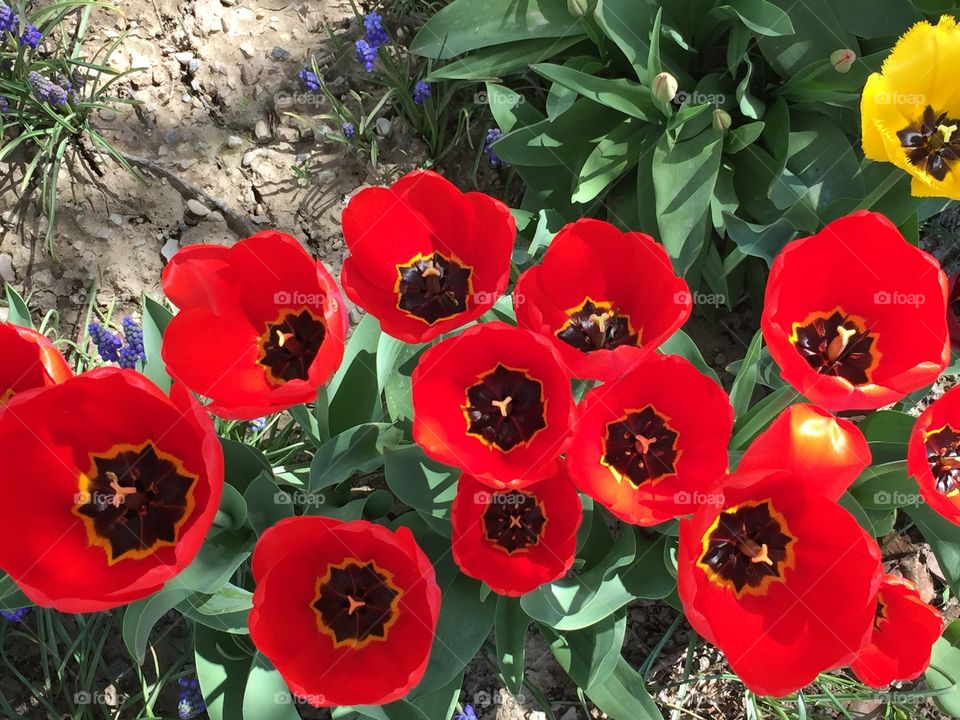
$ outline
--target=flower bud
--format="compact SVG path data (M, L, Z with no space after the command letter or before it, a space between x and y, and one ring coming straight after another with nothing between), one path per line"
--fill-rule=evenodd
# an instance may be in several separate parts
M589 8L588 0L567 0L568 9L571 15L578 18L584 16L587 12Z
M669 103L673 101L677 94L679 88L677 79L672 74L665 72L661 72L654 78L651 90L655 98L662 103Z
M730 128L732 124L732 118L729 113L717 107L713 112L712 124L715 129L724 132Z
M848 49L841 49L833 52L830 56L830 61L836 71L840 73L848 73L857 58L855 51Z

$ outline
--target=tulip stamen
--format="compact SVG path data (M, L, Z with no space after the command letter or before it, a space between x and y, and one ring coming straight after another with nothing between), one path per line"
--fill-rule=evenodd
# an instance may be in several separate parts
M622 345L640 345L640 333L633 330L628 316L617 311L610 302L595 301L587 296L581 304L566 310L568 320L554 333L560 340L582 352L591 352L602 349L613 349Z
M137 487L127 487L119 485L119 480L116 474L112 472L106 472L105 476L113 493L110 504L115 508L119 508L124 503L127 496L137 492Z
M527 550L540 542L544 528L548 520L542 503L534 495L516 490L493 492L481 518L484 537L496 548L509 555Z
M850 340L857 334L857 330L840 325L836 330L837 335L830 343L827 350L827 358L831 361L836 361L847 347Z
M679 434L670 424L668 417L660 413L650 404L638 410L630 410L618 420L607 424L601 464L608 468L618 482L625 480L637 489L642 484L676 472L676 462L679 455L678 442Z
M432 252L426 255L419 253L403 264L397 265L398 278L394 290L397 296L397 309L430 325L448 319L466 311L471 297L476 302L481 293L476 293L473 284L473 269L437 252Z
M950 423L939 428L925 432L924 440L926 459L933 477L935 488L938 492L951 497L960 492L960 433Z
M365 607L367 603L364 601L355 599L353 596L349 595L348 594L347 599L349 605L348 610L348 615L352 616L355 612L361 608Z
M512 397L508 396L502 400L492 400L490 404L499 410L502 417L507 417L509 412L510 405L512 402Z

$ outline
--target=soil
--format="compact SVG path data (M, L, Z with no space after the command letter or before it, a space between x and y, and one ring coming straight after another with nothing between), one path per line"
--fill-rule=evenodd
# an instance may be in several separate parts
M314 56L334 88L343 93L357 86L350 44L333 41L330 34L355 37L357 24L349 0L121 0L121 14L99 13L93 30L100 43L122 38L111 64L118 70L141 68L120 86L139 105L100 112L96 123L106 138L136 162L147 178L144 184L112 163L103 163L101 181L62 171L60 203L52 254L44 244L45 221L31 212L21 218L0 214L0 278L27 294L33 310L58 309L61 335L79 339L88 302L134 310L143 292L159 298L159 278L165 262L178 248L201 242L227 244L258 229L275 228L295 235L336 274L344 251L338 223L347 199L361 187L388 182L426 160L423 148L394 116L376 167L342 144L324 139L320 123L301 123L290 114L312 115L328 112L316 96L301 92L295 75ZM741 684L705 678L681 690L691 629L682 621L663 648L649 678L665 713L681 703L687 717L738 718L745 716ZM473 704L480 719L546 718L533 697L512 698L486 660L477 657L468 667L461 702ZM732 379L723 368L743 355L757 322L748 313L739 311L723 318L723 333L715 322L695 317L687 328L727 386ZM577 690L534 630L528 634L527 677L546 696L558 720L585 718ZM638 668L679 614L664 603L637 602L630 605L625 657ZM895 568L918 581L931 597L944 581L929 548L896 531L882 542L896 548ZM137 692L139 688L120 635L116 614L94 692ZM190 670L189 632L184 621L171 613L156 627L161 666L179 663L183 672ZM34 634L40 614L32 613L20 633L8 637L2 650L35 684L42 684ZM21 683L3 676L0 691L25 719L49 717ZM713 677L729 671L716 649L700 642L690 661L694 675ZM463 187L471 176L474 150L466 148L445 160L443 172ZM158 716L176 717L176 683L166 689L155 707ZM498 176L483 176L484 189L498 194ZM938 717L924 705L915 717ZM0 196L0 208L12 207L12 198ZM591 717L605 717L592 707Z

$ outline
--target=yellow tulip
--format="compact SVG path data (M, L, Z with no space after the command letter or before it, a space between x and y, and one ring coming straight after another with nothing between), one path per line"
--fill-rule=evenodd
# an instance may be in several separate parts
M866 83L861 102L863 149L867 159L892 163L912 175L912 193L916 196L934 196L960 199L960 84L954 75L960 64L960 28L952 16L942 16L936 26L924 21L916 24L902 36L884 62L880 73L872 73Z

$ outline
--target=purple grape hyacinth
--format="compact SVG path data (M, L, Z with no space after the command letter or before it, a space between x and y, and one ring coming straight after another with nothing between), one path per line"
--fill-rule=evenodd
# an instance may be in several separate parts
M490 158L490 162L491 166L499 168L509 168L510 164L498 157L492 147L494 143L502 137L502 132L497 128L492 128L487 131L486 142L484 152L488 154Z
M320 78L313 72L305 68L298 73L298 77L303 87L312 92L316 92L320 90Z
M354 138L356 132L356 128L353 122L343 122L342 125L342 132L345 138L349 140Z
M8 113L9 107L8 100L4 97L0 95L0 114Z
M383 26L381 15L376 12L372 12L363 17L363 23L366 30L366 37L367 41L371 46L376 47L390 42L389 36Z
M197 678L187 678L183 677L178 679L179 690L178 709L178 713L181 720L190 720L197 717L205 712L206 708L199 682Z
M362 39L357 41L355 45L357 61L364 65L367 72L372 72L373 68L378 56L378 46L370 44L368 41Z
M8 32L13 33L17 30L19 23L19 18L10 7L4 4L0 4L0 32Z
M416 104L421 105L432 96L432 92L430 84L423 80L418 80L414 87L413 98Z
M120 352L123 345L122 339L97 322L91 322L88 327L88 331L93 342L101 359L107 362L118 362L120 358Z
M42 40L42 34L36 26L29 24L21 36L20 41L21 46L28 46L36 50Z
M143 334L142 327L131 316L125 316L122 320L122 326L126 345L120 350L118 361L121 368L136 369L137 363L146 361L143 339Z
M31 611L32 607L26 607L22 608L9 610L0 610L0 616L11 622L19 622Z

